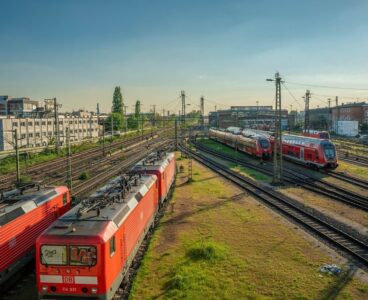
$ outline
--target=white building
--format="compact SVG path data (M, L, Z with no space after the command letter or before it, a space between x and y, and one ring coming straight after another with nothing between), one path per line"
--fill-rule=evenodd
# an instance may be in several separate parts
M55 134L55 118L28 118L0 117L0 151L9 150L13 150L14 133L16 128L18 139L18 146L23 148L44 147L54 140ZM69 128L70 138L70 142L79 142L90 139L99 137L99 128L97 116L81 117L69 117L59 116L59 134L60 146L65 145L66 141L66 129Z

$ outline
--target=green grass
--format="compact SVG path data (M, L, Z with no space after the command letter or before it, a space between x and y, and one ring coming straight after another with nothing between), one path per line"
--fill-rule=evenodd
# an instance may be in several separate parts
M270 183L272 182L272 178L269 176L255 170L250 169L239 165L231 164L231 169L248 177L257 181L261 181L263 182Z
M331 276L321 275L317 269L323 263L338 263L313 243L303 238L293 226L287 226L257 202L242 197L239 190L221 180L213 173L194 164L195 182L190 185L180 185L181 180L185 179L186 174L179 174L178 184L164 217L154 234L137 275L133 283L130 299L262 299L329 299L330 292L337 292L337 299L366 299L368 295L368 285L351 278L345 282L344 276ZM170 207L174 202L175 206L172 211ZM179 163L187 164L185 160Z
M231 148L230 148L215 141L208 139L200 139L202 140L198 140L198 142L211 149L218 151L220 151L234 158L238 158L243 159L247 157L245 154L236 151ZM250 169L243 166L232 163L226 163L231 169L253 179L257 181L263 181L261 182L271 183L272 179L268 176L263 174L262 173L255 170Z
M231 155L234 158L238 158L243 159L248 157L244 154L240 152L236 151L229 147L219 143L210 139L199 139L196 141L205 146L216 151L220 151L224 153L225 154Z

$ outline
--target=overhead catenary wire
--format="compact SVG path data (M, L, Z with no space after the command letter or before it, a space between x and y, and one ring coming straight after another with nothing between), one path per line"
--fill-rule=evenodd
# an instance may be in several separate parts
M303 86L308 87L325 88L332 89L349 90L366 91L368 91L368 88L360 88L350 87L332 86L321 85L313 84L303 83L293 82L287 81L288 84L295 85Z

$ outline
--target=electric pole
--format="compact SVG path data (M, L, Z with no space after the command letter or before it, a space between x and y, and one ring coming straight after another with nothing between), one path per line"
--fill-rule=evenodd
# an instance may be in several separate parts
M153 113L152 126L155 127L156 123L155 119L156 117L156 105L152 105L153 109Z
M53 98L54 104L54 114L55 132L55 149L57 154L59 154L60 150L59 146L59 129L58 112L59 104L57 103L57 99L55 98Z
M200 106L201 118L200 122L201 120L201 128L203 131L204 127L204 99L203 95L200 99Z
M102 132L103 138L102 142L103 144L103 156L105 156L105 119L103 123L103 128Z
M182 126L185 126L185 118L186 114L185 109L186 109L185 98L185 91L181 91L182 107L181 114L182 112Z
M275 79L267 79L267 81L275 81L276 91L275 100L276 98L275 109L275 124L274 145L274 149L273 170L273 178L272 185L278 185L282 184L282 140L281 119L282 115L281 106L281 87L282 79L277 71L275 75Z
M112 144L113 140L113 133L114 129L113 116L113 111L111 114L111 137L110 141Z
M162 112L162 127L165 127L165 109L163 109Z
M177 127L178 127L177 125L178 121L176 117L175 119L175 148L177 151L178 147L178 140Z
M310 128L309 119L309 109L310 91L308 90L306 90L305 99L305 112L304 127L304 131L307 133L309 133Z
M14 144L16 155L16 178L17 184L19 187L20 183L20 172L19 155L19 151L18 140L17 129L14 129Z
M330 109L331 105L331 98L328 98L328 106Z
M338 105L338 96L336 96L335 99L335 104L337 108Z
M67 185L69 189L70 193L72 193L72 171L71 156L70 139L70 132L68 126L66 129L66 140L68 153L67 156Z
M257 106L256 121L256 129L258 129L258 122L259 108L259 101L256 101Z
M127 131L127 110L128 106L124 105L123 107L124 111L124 116L125 130L125 134Z

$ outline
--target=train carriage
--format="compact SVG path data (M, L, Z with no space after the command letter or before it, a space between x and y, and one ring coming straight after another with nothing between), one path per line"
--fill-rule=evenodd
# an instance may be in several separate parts
M112 299L123 279L149 229L153 226L155 217L159 209L159 190L161 190L161 196L166 198L168 192L173 185L176 168L174 154L161 154L160 160L150 160L147 170L133 171L127 176L120 176L110 182L94 194L83 201L55 222L38 238L36 246L36 271L37 285L40 299ZM161 181L157 178L156 173L161 177Z
M174 153L168 153L160 151L152 154L143 160L137 163L131 171L141 174L153 174L157 176L159 185L159 203L161 204L164 202L168 195L170 188L172 185L175 178L176 168L176 164L175 157Z
M53 187L32 189L28 189L24 191L17 191L2 194L0 201L0 285L4 284L5 282L34 257L34 248L37 237L53 222L60 216L70 209L70 195L67 187L63 186Z
M338 166L335 145L329 141L330 140L307 137L298 136L294 135L288 135L286 134L282 136L282 148L283 156L297 162L311 167L320 169L323 168L334 169Z
M253 156L263 159L269 159L271 155L271 146L268 139L261 135L249 130L240 131L240 134L235 134L231 133L235 130L231 130L231 132L227 132L215 129L209 129L209 137L219 142L227 145L238 150L246 153Z

